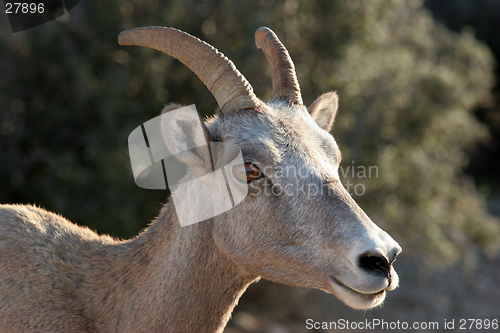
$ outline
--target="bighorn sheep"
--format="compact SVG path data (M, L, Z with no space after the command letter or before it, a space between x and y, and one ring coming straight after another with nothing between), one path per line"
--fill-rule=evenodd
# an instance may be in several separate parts
M215 97L220 107L217 116L205 122L204 129L211 141L231 142L241 148L245 161L243 174L248 182L249 194L243 202L225 213L197 224L180 227L173 205L167 203L150 227L134 239L121 241L75 225L58 215L33 206L2 205L0 209L0 332L222 332L238 300L249 284L261 278L289 285L320 289L333 294L351 307L365 309L382 304L387 291L398 287L398 277L392 265L401 248L388 234L375 225L353 200L339 181L340 152L330 132L337 108L337 95L332 92L322 95L307 109L303 104L293 63L286 49L270 29L263 27L256 31L256 44L265 54L271 66L273 91L272 99L266 103L258 99L247 81L224 55L208 44L184 32L172 28L146 27L125 31L118 36L120 45L139 45L157 49L181 61L199 77ZM274 191L263 191L264 187L293 188L311 184L325 190L316 195L290 195ZM280 166L306 170L301 178L275 172ZM183 156L192 169L200 166L203 156ZM186 177L195 177L190 170Z

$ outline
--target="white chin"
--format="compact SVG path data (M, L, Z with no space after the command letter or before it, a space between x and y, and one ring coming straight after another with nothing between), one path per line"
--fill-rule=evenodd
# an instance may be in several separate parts
M369 294L360 293L344 285L340 285L334 281L331 281L332 290L334 295L347 305L353 308L358 309L369 309L377 306L382 304L385 299L386 295L385 289L377 293Z

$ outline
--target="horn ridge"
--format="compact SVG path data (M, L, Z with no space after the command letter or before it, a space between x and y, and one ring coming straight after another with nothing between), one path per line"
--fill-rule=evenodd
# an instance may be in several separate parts
M133 45L149 47L163 52L179 60L198 76L216 99L222 113L246 109L254 109L260 107L260 101L254 94L252 86L229 59L222 53L209 44L189 34L174 28L164 27L142 27L121 32L118 38L119 45Z
M303 105L299 84L297 78L294 64L288 52L275 33L270 29L266 27L260 27L255 34L255 40L257 48L262 49L271 67L272 74L273 94L273 99L285 100L294 104Z

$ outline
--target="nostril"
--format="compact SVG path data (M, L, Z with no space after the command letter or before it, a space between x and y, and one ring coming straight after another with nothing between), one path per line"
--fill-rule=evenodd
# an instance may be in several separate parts
M385 277L390 278L390 265L386 258L382 256L376 255L364 255L360 257L359 262L360 267L365 270L371 272L381 272Z

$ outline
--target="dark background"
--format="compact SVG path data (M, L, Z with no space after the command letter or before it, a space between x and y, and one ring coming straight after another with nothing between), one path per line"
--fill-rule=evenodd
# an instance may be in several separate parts
M495 76L498 80L500 69L498 65L500 58L500 2L488 0L473 1L469 0L448 1L434 0L425 0L425 7L429 9L437 21L446 25L451 31L459 32L465 29L473 29L476 38L486 44L492 52L496 62L494 69ZM500 191L500 174L499 169L500 161L500 86L497 81L492 89L491 101L474 109L474 113L478 120L485 124L489 128L491 135L489 140L483 144L479 145L470 159L466 172L474 177L478 186L483 186L490 196L490 209L498 215L500 211L498 195ZM493 191L497 195L491 195Z
M408 1L356 0L316 1L195 1L110 0L96 2L82 1L67 15L33 29L13 34L5 14L0 16L0 203L32 203L58 213L74 222L120 238L130 238L154 219L167 197L167 192L140 189L133 183L126 138L135 127L158 115L167 102L195 104L200 112L209 116L217 106L214 99L195 75L177 61L152 49L118 46L117 37L121 31L139 26L160 25L176 27L209 42L228 56L252 84L257 95L265 101L271 96L271 72L263 54L254 45L254 31L263 24L273 29L287 47L295 63L304 100L309 105L321 93L336 89L340 96L340 110L332 133L343 151L343 168L377 166L378 177L344 177L342 181L362 185L366 192L354 197L369 216L405 248L395 267L401 275L400 289L390 293L385 307L367 312L353 311L323 292L282 286L266 282L254 284L242 299L226 332L305 332L305 319L323 320L381 318L388 320L442 322L448 318L498 318L500 293L499 224L500 205L499 154L500 121L498 71L495 60L500 56L499 2L491 0Z

